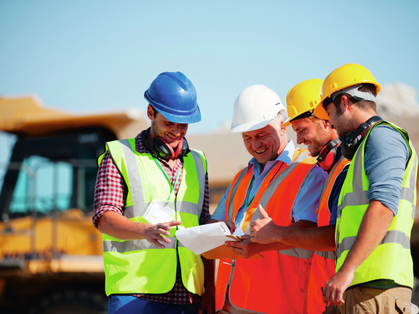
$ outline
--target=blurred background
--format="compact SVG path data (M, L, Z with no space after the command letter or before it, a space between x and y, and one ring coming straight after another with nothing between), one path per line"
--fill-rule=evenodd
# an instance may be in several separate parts
M181 71L195 84L202 116L202 122L190 125L187 137L192 147L204 150L208 159L212 211L237 171L246 165L249 157L242 144L240 135L229 133L234 101L243 89L250 85L261 84L275 91L285 105L286 93L296 84L306 79L326 77L332 70L346 63L359 63L371 71L383 88L377 99L378 113L408 131L415 147L419 148L419 108L417 94L419 87L419 62L417 56L419 49L419 2L411 0L329 1L176 1L48 1L0 0L0 188L0 208L2 224L0 228L0 307L17 308L23 313L52 313L57 310L72 313L71 304L78 313L99 313L103 310L103 271L100 234L91 226L91 201L96 169L94 159L103 149L103 141L112 138L134 136L148 125L145 113L147 103L142 94L159 73L166 71ZM415 224L412 240L414 256L419 253L419 235ZM84 305L88 300L97 300L95 309ZM296 139L292 131L288 130L289 139Z

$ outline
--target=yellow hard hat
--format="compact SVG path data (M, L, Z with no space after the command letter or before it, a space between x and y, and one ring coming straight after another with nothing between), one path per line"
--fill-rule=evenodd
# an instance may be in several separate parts
M290 125L292 120L303 114L312 112L321 101L321 95L323 80L319 79L310 79L299 83L292 88L288 93L286 99L287 110L289 117L283 124L284 127Z
M357 85L365 83L369 83L376 86L376 93L378 94L381 88L380 84L376 81L372 73L363 66L358 64L346 64L331 72L324 81L322 89L322 97L321 101L314 111L314 113L318 118L323 119L328 119L328 116L322 105L323 101L334 93L351 86Z

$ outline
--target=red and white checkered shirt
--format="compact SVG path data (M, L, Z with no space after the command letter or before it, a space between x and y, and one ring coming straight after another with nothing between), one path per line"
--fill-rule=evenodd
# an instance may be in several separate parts
M106 152L102 160L98 171L94 196L94 212L92 220L95 227L97 228L98 222L104 213L108 211L113 211L122 215L124 210L125 202L127 194L127 187L123 179L113 161L109 152ZM176 304L190 304L200 302L200 297L187 291L183 285L180 274L179 261L178 264L176 282L172 290L164 294L155 294L135 295L149 301ZM158 160L165 171L172 185L174 184L179 171L179 178L173 191L176 195L182 178L183 162L182 158L176 159L176 164L173 170L164 159L158 158ZM204 203L199 221L201 225L211 218L209 211L209 199L208 176L206 173L205 180L205 186ZM143 131L135 137L136 150L140 153L151 153L143 143L142 139L146 131Z

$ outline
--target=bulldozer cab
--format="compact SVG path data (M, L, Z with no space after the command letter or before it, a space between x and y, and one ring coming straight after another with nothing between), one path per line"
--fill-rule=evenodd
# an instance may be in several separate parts
M73 308L75 313L105 313L107 304L104 289L104 281L101 234L92 224L94 190L98 166L97 157L105 151L105 142L125 137L132 137L147 126L140 112L125 111L118 113L82 115L74 115L46 108L36 96L0 98L0 131L15 135L16 141L0 182L0 312L33 313L39 314L60 312L60 308Z
M103 150L103 144L113 135L103 130L93 130L85 129L71 132L63 132L39 138L24 137L17 140L13 149L8 169L4 177L0 198L1 217L3 221L20 217L36 215L40 217L49 216L55 211L63 211L73 208L78 208L86 214L93 210L93 196L97 169L96 158Z

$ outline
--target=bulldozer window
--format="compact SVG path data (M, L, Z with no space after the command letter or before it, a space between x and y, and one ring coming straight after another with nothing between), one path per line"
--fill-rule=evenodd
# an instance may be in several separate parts
M38 156L31 156L24 159L19 172L17 184L14 191L9 211L11 217L25 216L31 212L35 211L40 215L47 214L52 211L57 210L61 211L69 208L70 204L70 200L72 193L72 166L66 162L53 162L46 158Z

